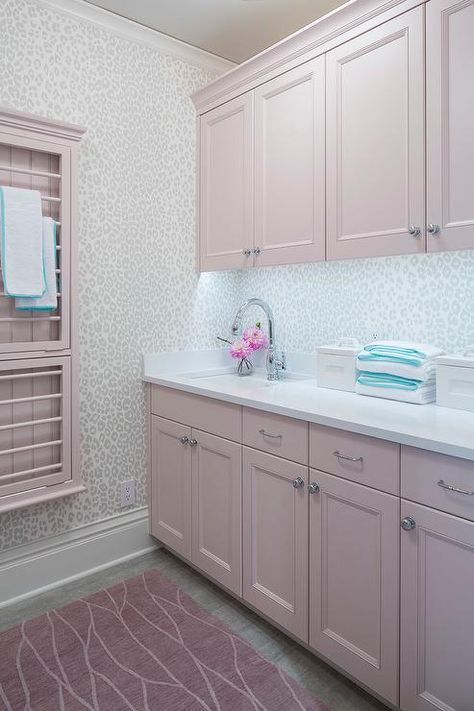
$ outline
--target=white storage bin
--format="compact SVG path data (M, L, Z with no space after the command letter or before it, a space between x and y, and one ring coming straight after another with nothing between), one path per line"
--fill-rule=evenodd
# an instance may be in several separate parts
M458 409L474 411L474 346L467 349L464 355L450 355L437 357L437 380L436 390L437 394L436 399L437 405Z
M317 383L319 387L348 391L354 391L357 377L356 362L356 358L362 347L356 339L350 338L339 339L334 345L323 346L317 347Z

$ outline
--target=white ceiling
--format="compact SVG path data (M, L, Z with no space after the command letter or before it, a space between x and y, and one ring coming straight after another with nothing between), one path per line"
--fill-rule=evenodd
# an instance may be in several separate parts
M254 55L342 4L344 0L87 0L91 3L212 53L238 63Z

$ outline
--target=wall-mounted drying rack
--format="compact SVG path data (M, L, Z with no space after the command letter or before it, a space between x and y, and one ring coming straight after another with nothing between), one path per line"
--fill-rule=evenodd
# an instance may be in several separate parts
M16 112L0 111L0 185L38 190L41 194L43 213L56 221L57 252L58 308L50 313L15 310L15 299L5 294L0 274L0 512L84 490L79 475L78 418L79 414L77 313L77 241L76 237L77 157L79 142L85 130L76 126Z

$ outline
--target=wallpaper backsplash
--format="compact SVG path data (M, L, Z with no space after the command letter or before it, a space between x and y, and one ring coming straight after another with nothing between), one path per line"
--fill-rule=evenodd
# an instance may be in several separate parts
M391 338L433 342L448 351L458 351L474 343L474 250L428 255L418 255L276 267L260 268L242 273L239 288L242 299L252 296L260 296L271 304L275 313L278 343L290 351L313 351L316 345L332 342L339 337L353 336L364 342L371 340L375 334L378 338Z
M432 341L451 351L474 342L474 252L265 268L239 272L197 275L194 270L194 110L187 95L214 77L198 68L115 36L102 29L41 7L32 0L0 0L0 95L3 106L80 124L88 128L80 152L80 226L81 464L86 493L0 516L0 550L119 513L119 481L137 478L137 505L145 505L145 418L144 389L140 379L142 352L216 347L215 335L228 333L236 306L250 295L267 299L275 310L278 342L288 350L306 351L340 336L412 338Z

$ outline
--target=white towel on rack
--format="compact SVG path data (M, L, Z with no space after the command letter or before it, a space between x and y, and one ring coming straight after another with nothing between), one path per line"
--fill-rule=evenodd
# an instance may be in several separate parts
M15 306L18 310L41 311L55 311L57 306L56 249L56 223L51 217L42 217L42 233L43 255L44 276L46 283L46 289L44 293L41 297L33 298L28 298L20 297L15 299Z
M41 204L41 196L38 191L4 186L0 186L1 240L1 264L5 294L10 296L39 297L43 295L46 287L43 266L43 234Z

